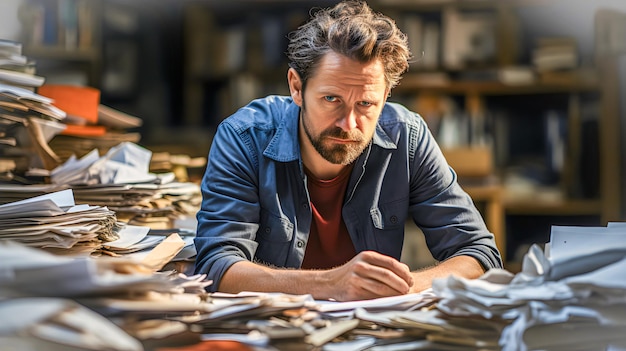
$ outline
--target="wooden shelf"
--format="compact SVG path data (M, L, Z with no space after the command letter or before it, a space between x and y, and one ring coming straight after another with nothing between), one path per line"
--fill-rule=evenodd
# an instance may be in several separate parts
M518 7L545 5L551 1L543 0L509 0L505 1L499 0L474 0L470 1L462 0L432 0L428 1L402 0L374 0L371 5L381 7L398 9L402 9L422 11L437 11L442 9L442 7L451 6L468 9L483 9L496 8L501 6Z
M418 91L425 91L446 94L467 94L490 95L520 95L561 93L584 92L591 92L598 91L599 86L597 81L576 80L566 83L547 83L539 81L531 84L515 85L508 85L498 81L451 81L447 83L439 84L430 84L422 82L419 74L407 74L401 81L400 85L395 88L393 92L402 93L410 93Z
M70 49L60 46L24 46L24 54L29 57L51 59L67 61L79 61L92 62L100 59L100 52L94 48L76 49Z

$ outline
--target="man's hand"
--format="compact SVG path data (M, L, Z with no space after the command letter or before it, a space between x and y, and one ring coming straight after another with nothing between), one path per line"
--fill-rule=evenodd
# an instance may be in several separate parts
M219 286L219 291L235 293L243 291L280 292L291 294L310 294L316 299L334 299L340 301L361 300L419 292L430 287L433 279L446 277L452 274L470 279L479 277L485 271L476 259L468 256L459 256L453 257L435 266L414 272L409 271L408 266L391 257L372 251L365 251L358 254L344 265L328 270L314 270L280 269L272 268L247 261L241 261L234 264L225 273Z
M321 287L327 290L331 298L341 301L369 299L389 296L400 295L408 293L413 285L413 277L407 265L391 257L372 251L359 252L355 257L345 264L327 271L323 275L328 281L324 282Z
M413 278L408 266L391 257L372 251L365 251L358 254L344 265L328 270L314 270L280 269L272 268L247 261L241 261L232 265L223 276L218 291L236 293L241 291L280 292L292 294L310 294L316 299L333 299L341 301L370 299L380 297L400 295L408 293L413 285Z

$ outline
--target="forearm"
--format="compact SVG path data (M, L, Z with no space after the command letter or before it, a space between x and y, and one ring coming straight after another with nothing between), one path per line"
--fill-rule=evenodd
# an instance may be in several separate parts
M472 279L480 277L485 271L479 262L475 258L468 256L455 256L438 264L438 265L421 270L412 272L414 284L411 288L411 292L420 292L431 287L433 279L444 278L451 275Z
M243 291L270 292L278 292L297 295L306 294L310 294L317 299L327 299L332 298L332 286L324 277L323 271L319 270L303 270L276 268L269 267L247 261L241 261L232 265L224 274L219 285L218 290L224 292L237 293Z
M218 289L219 291L235 293L242 291L279 292L294 294L310 294L316 299L334 299L339 301L358 300L397 295L408 293L413 282L411 273L406 265L392 258L373 251L365 251L358 254L346 264L327 270L276 269L252 263L248 261L240 261L234 264L223 274Z

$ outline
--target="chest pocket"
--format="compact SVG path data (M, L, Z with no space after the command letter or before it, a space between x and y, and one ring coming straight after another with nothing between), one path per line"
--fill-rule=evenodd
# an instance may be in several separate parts
M376 229L385 230L395 229L404 227L408 209L406 200L401 200L380 205L378 208L372 208L370 211L370 215L373 225Z
M370 209L370 215L374 229L373 230L373 242L375 249L381 253L400 259L403 243L405 226L408 210L408 200L402 200L380 205L378 208Z

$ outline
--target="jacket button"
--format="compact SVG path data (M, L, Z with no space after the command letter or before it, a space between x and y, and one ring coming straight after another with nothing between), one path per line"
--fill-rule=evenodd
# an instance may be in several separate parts
M297 247L300 248L304 247L304 242L302 240L298 240L297 243Z
M310 206L306 203L305 203L302 205L303 209L307 210L309 207Z
M393 224L396 224L398 221L398 219L396 215L392 215L390 218L390 222Z
M265 231L266 234L269 234L271 231L270 227L266 227L264 231Z

